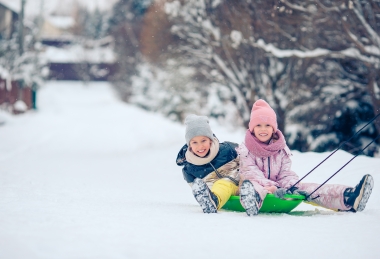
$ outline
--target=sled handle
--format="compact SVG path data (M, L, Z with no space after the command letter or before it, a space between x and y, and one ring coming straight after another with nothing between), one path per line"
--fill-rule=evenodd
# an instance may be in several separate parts
M359 153L352 158L337 171L332 175L323 183L307 196L305 199L306 200L314 193L330 180L333 177L339 172L354 159L358 156L370 145L377 140L380 136L380 134L366 146L362 149L361 149Z
M371 123L378 117L380 116L380 113L373 118L365 125L352 136L347 140L343 142L327 157L316 166L310 171L305 175L289 188L288 187L288 191L294 187L305 178L310 174L317 168L334 154L345 144L357 135L366 127ZM366 147L359 152L359 153L363 151Z

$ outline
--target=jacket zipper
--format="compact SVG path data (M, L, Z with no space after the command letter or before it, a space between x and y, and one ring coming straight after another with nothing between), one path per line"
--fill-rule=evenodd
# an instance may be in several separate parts
M268 175L268 179L270 179L270 157L268 157L268 170L269 168L268 172L269 170Z

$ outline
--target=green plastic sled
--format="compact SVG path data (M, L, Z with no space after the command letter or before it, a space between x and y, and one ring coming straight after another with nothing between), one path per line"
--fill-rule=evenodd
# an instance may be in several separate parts
M278 198L271 194L267 194L263 202L263 204L259 212L264 213L288 213L299 205L303 201L305 197L301 195L286 194L283 199ZM234 211L245 212L245 210L240 202L240 196L231 196L227 203L221 209Z

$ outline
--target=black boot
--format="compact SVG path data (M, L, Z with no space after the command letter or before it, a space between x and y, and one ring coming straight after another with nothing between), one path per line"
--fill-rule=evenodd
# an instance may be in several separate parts
M259 204L261 200L260 196L259 195L255 190L253 185L252 184L249 180L244 180L241 185L240 188L240 200L242 205L245 209L248 216L253 216L258 214L259 212Z
M344 193L344 201L346 206L348 206L352 207L351 210L355 212L359 211L363 211L370 196L374 185L374 181L372 176L368 174L363 176L363 177L359 183L355 188L347 188Z
M219 202L217 196L209 190L208 186L206 184L202 179L196 178L193 183L192 188L193 194L195 198L201 207L204 213L217 213L217 209Z

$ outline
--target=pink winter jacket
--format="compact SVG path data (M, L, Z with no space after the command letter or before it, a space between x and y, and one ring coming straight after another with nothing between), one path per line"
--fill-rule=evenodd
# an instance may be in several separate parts
M296 173L291 170L291 158L290 160L291 153L285 142L284 135L277 129L275 140L267 144L262 143L256 138L248 130L246 135L245 142L239 145L236 149L240 157L240 166L239 170L241 175L241 181L246 180L246 179L259 184L264 187L275 186L284 188L288 188L298 181L299 178Z

